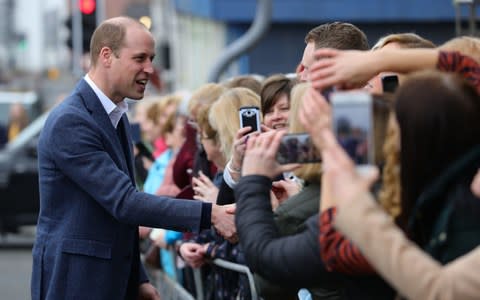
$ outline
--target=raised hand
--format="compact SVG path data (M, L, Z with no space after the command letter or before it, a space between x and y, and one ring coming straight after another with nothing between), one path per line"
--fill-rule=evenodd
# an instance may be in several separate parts
M215 203L218 195L219 189L215 186L211 180L200 171L198 177L193 177L192 179L194 194L193 199L204 201L204 202Z
M328 129L324 129L320 134L324 142L321 150L323 162L321 209L324 210L329 207L334 206L346 201L354 201L360 194L368 192L370 187L378 177L378 169L372 167L368 173L361 174L357 171L354 163L345 151L338 143L332 131Z
M240 128L237 132L234 138L233 145L233 151L231 161L231 167L237 170L241 169L243 159L245 152L246 147L246 143L249 137L253 135L257 135L259 133L257 132L253 132L250 134L246 134L251 130L251 126L247 126L247 127Z
M270 131L257 136L250 136L248 141L244 159L243 161L242 174L243 176L250 175L262 175L273 179L278 175L284 172L289 172L300 166L299 164L289 164L281 165L276 161L276 157L281 139L286 131L278 131Z
M327 102L325 98L316 90L311 86L305 93L303 100L302 105L299 112L299 119L305 129L309 132L316 147L320 149L322 145L322 140L319 134L323 129L332 127L331 110L330 106Z

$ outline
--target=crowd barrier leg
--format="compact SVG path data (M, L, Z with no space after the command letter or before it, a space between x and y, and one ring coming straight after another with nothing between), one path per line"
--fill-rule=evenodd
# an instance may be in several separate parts
M245 265L234 263L221 259L216 258L218 259L214 259L212 263L219 267L220 267L233 271L245 274L247 276L252 300L259 300L256 290L253 275L250 271L250 269Z

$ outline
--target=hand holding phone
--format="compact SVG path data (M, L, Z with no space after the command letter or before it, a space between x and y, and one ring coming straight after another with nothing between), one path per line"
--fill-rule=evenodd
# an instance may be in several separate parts
M299 163L312 163L321 161L321 156L319 152L314 145L309 134L307 133L301 133L297 134L287 134L283 136L277 154L276 159L280 164Z

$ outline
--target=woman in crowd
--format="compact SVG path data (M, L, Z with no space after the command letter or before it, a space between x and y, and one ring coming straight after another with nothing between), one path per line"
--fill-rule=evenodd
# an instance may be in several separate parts
M441 263L447 263L473 250L480 244L478 216L480 212L480 205L470 189L472 180L480 165L479 126L480 106L477 93L474 88L456 76L432 72L423 72L408 79L397 93L396 114L400 130L401 151L402 209L399 223L413 241ZM333 201L339 207L335 225L343 230L362 250L373 266L398 289L400 293L412 299L473 299L478 296L476 276L471 268L466 266L465 261L471 262L473 267L478 263L475 252L450 264L442 272L439 265L413 245L395 227L391 219L386 217L367 196L358 196L359 185L348 185L352 190L346 190L342 180L342 194L332 179L328 181L334 193L321 201ZM324 129L321 146L328 166L329 159L335 163L336 158L349 171L343 171L345 181L364 181L361 194L366 194L368 186L365 181L352 176L351 163L338 148L328 129ZM305 116L310 116L304 123L315 122L315 117L304 110ZM429 279L425 281L417 279L421 277ZM454 282L446 282L450 277Z
M207 177L211 177L216 171L214 166L207 159L205 153L201 147L197 142L197 114L200 109L206 105L209 105L217 100L220 95L225 91L225 87L220 84L214 83L208 83L200 87L192 94L188 103L188 111L189 119L185 127L185 132L186 140L179 152L173 168L174 183L182 190L177 196L178 198L193 199L194 193L192 186L192 176L197 174L201 170Z
M238 111L240 107L247 106L260 106L260 101L259 96L249 89L240 87L241 88L232 88L221 95L218 100L213 103L208 111L208 122L212 130L210 134L214 133L218 136L219 148L224 157L230 157L232 152L232 146L235 133L239 130L240 123ZM189 265L193 267L199 267L205 264L208 260L216 258L227 259L236 263L242 263L243 261L239 253L238 243L232 243L225 240L212 231L201 233L194 241L182 243L179 250L180 254ZM235 272L230 271L211 265L212 271L206 280L209 282L206 292L206 299L235 299L238 297L248 298L249 294L246 282ZM222 198L221 193L217 197ZM203 129L202 134L206 133Z
M339 146L330 130L326 129L318 133L323 137L322 152L324 160L324 176L329 178L329 190L338 207L338 213L335 224L337 228L346 234L362 251L376 269L402 294L410 299L477 299L480 292L480 283L477 271L480 266L480 249L477 247L467 254L456 259L443 267L430 256L425 253L416 245L407 239L403 231L396 226L393 221L375 202L369 193L369 186L376 176L362 177L356 173L353 163ZM476 177L471 186L473 191L479 191L480 176ZM444 84L453 85L445 81ZM425 277L427 280L418 280Z
M297 185L288 190L285 188L286 184L279 184L279 182L292 181L289 179L281 179L272 183L274 194L272 195L273 201L271 201L274 213L273 217L280 236L284 236L293 235L306 229L306 220L310 217L318 212L319 206L321 167L320 163L308 163L301 166L292 172L295 177L293 184ZM266 299L297 299L297 292L298 288L294 288L277 285L256 274L255 281L259 295ZM290 113L288 119L288 132L292 134L304 133L305 129L298 119L298 112L302 104L304 93L309 88L309 83L302 83L295 86L291 92L291 100ZM319 291L311 290L315 294L322 295L323 291ZM266 264L264 268L270 268Z
M288 127L288 122L290 107L290 94L292 89L295 84L295 80L289 78L282 74L275 74L265 79L261 87L260 93L261 105L260 107L263 118L263 130L274 129L281 129ZM234 150L224 175L224 182L221 187L223 193L228 201L233 202L233 191L231 190L240 177L240 172L247 135L248 129L240 129L236 134L234 142ZM275 184L283 190L288 189L294 189L296 186L288 185L286 181L280 181Z
M291 79L282 74L277 74L269 77L263 82L260 94L261 100L261 110L263 117L263 124L269 128L276 129L286 128L288 125L288 120L290 108L290 94L295 82Z
M153 127L151 131L153 135L149 138L154 138L155 141L162 140L166 147L156 158L155 160L148 170L148 174L143 186L143 191L154 195L163 181L166 169L170 161L174 159L174 152L171 147L173 144L169 145L166 143L165 132L166 127L171 131L173 131L173 126L169 125L168 122L172 123L174 119L178 106L181 100L180 97L172 94L164 97L154 104L150 106L147 112L147 117L151 122Z
M380 118L377 116L375 124L376 129L382 128L382 134L375 136L375 142L379 146L375 153L377 157L376 164L382 167L382 180L380 190L377 195L378 200L386 210L394 219L400 214L400 192L399 183L400 179L399 166L398 126L392 113L388 122L387 131L385 142L383 140L384 133L383 129L387 123L383 122L379 123ZM322 246L321 251L322 258L325 262L328 269L334 271L350 274L374 274L375 270L371 267L355 246L347 239L332 228L335 212L335 208L326 205L322 205L321 224L321 231L320 238ZM430 48L436 47L433 43L413 33L401 33L388 35L380 39L372 49L374 52L383 49ZM391 72L382 72L369 81L367 85L369 91L374 94L383 94L382 77L391 74ZM393 73L399 78L400 84L404 79L404 75ZM308 108L312 110L316 110L315 103L309 103ZM374 100L378 101L379 97L375 95ZM319 117L322 112L317 112Z
M322 206L322 210L326 210L321 214L322 230L321 239L323 239L325 247L322 247L322 257L328 261L327 266L329 269L352 274L366 274L374 272L374 271L355 246L353 246L349 240L345 239L331 228L335 212L333 208ZM388 138L384 146L384 150L387 161L383 173L383 187L379 194L379 200L382 206L395 218L400 214L401 210L400 204L399 163L398 126L394 117L390 119L388 131ZM461 72L460 73L472 82L478 82L478 67L475 67L476 63L468 57L464 57L458 53L454 53L440 52L440 60L437 67L444 70ZM475 57L479 56L477 51L480 47L480 40L476 38L466 37L459 37L451 40L440 47L441 49L452 50L460 50L464 53ZM409 62L403 62L401 58L407 53L412 58L414 54L419 52L409 50L398 57L400 60L392 61L388 64L395 69ZM313 116L318 117L318 113L312 114L316 110L315 103L309 103L308 112ZM430 51L430 56L438 56L438 50ZM421 41L416 41L418 45L429 46ZM355 73L361 70L354 69L358 66L352 66L352 71ZM346 253L349 255L340 255L340 253ZM387 40L391 37L387 35ZM466 67L470 65L474 68ZM413 71L415 68L411 65Z

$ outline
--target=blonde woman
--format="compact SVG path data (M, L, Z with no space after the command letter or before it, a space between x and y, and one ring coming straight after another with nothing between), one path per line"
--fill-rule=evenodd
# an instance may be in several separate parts
M293 235L306 229L306 220L310 217L318 213L319 206L321 169L321 163L306 163L297 168L293 172L284 174L284 179L272 182L272 189L277 192L274 194L280 199L279 203L272 202L272 207L274 211L273 219L280 236L286 236ZM298 113L303 101L304 95L309 87L309 83L301 83L293 87L291 94L291 103L290 112L288 120L288 133L293 134L305 133L305 129L298 117ZM255 281L259 294L265 299L297 299L297 288L288 288L274 284L258 275L255 275Z
M239 113L238 112L241 107L248 106L255 106L260 107L260 99L258 95L249 89L240 87L226 91L211 107L209 115L209 122L214 130L215 129L219 135L219 139L222 151L226 157L231 157L232 153L233 140L240 127Z

